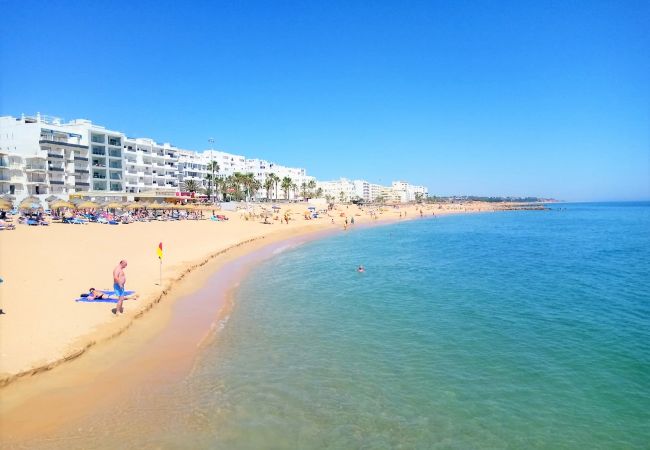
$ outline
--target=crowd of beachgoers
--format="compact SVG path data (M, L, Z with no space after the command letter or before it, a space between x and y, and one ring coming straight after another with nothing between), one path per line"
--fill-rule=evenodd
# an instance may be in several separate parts
M52 223L81 224L96 223L114 225L138 222L178 220L204 220L209 219L214 221L227 220L225 216L217 213L220 209L220 205L204 204L183 204L135 202L113 202L102 204L90 201L67 201L58 199L51 201L46 207L38 198L30 197L15 205L9 199L0 199L0 230L15 230L17 225L23 224L30 226L47 226Z

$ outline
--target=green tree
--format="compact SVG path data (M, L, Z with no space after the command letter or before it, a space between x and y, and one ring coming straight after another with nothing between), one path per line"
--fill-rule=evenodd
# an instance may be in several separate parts
M199 183L195 180L190 179L182 182L181 187L181 191L194 193L195 192L199 191L201 187Z
M287 176L282 179L281 186L285 194L286 201L287 200L289 200L289 193L292 188L293 184L293 182L291 178Z
M345 192L341 191L339 194L339 198L341 203L344 203L345 201L346 195L345 197Z
M263 184L263 186L266 191L266 197L269 201L271 197L271 193L274 186L275 182L273 178L274 174L270 173L268 174L267 174Z
M211 172L207 175L208 183L208 188L211 192L215 192L215 198L217 190L212 188L215 186L216 174L219 172L220 168L217 162L213 160L208 163L207 168L208 172Z

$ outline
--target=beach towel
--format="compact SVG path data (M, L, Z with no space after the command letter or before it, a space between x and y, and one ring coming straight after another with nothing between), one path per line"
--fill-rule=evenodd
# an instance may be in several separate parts
M91 300L86 297L82 297L75 299L76 302L103 303L118 303L118 297L108 298L103 298ZM107 295L114 295L114 291L110 290L102 290ZM135 294L135 291L125 291L125 296L127 296Z

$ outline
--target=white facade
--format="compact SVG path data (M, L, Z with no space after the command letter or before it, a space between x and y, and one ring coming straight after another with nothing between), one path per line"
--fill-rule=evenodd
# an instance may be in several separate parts
M331 181L318 181L317 186L323 190L323 196L329 196L333 197L335 201L349 202L358 196L356 187L354 182L345 178L340 178L342 179Z
M199 152L179 148L168 143L160 143L148 138L131 138L120 132L110 130L86 120L79 119L64 123L59 119L38 115L31 117L0 117L0 195L11 194L19 200L29 195L66 197L71 193L86 192L93 197L104 193L138 194L150 191L180 192L185 181L193 180L203 187L209 186L210 163L217 162L216 177L224 178L240 173L252 173L262 187L270 174L275 174L280 180L269 196L275 199L286 198L280 183L286 176L292 179L292 187L289 191L289 199L300 199L302 185L316 180L302 168L292 168L262 159L256 159L212 149ZM370 183L364 180L350 180L343 178L338 180L317 182L317 187L323 189L323 196L332 196L335 200L348 202L359 198L371 203L380 198L387 202L413 202L421 194L424 198L429 194L426 187L412 185L404 181L394 181L390 187ZM256 198L261 199L268 195L263 187L256 192Z
M219 165L216 177L225 178L236 173L253 173L262 184L270 172L282 178L288 175L297 186L312 179L303 168L291 168L258 159L248 159L244 156L213 150L198 152L178 148L168 143L160 143L148 138L131 138L120 132L110 130L86 120L80 119L64 123L59 119L38 114L33 117L14 118L10 116L0 117L0 195L9 194L20 200L28 195L65 197L72 193L87 192L91 195L114 193L136 194L151 191L180 191L183 181L193 180L203 187L208 185L209 164L214 160ZM290 190L290 198L296 198L296 191ZM263 197L265 193L259 192L257 197ZM282 191L277 197L283 198Z
M402 203L407 202L411 202L416 201L418 196L421 195L424 199L428 194L428 189L423 186L418 186L412 185L407 182L403 181L394 181L392 184L392 188L395 194L399 196Z
M404 203L411 202L416 200L416 193L421 193L425 198L428 193L427 188L422 186L415 186L403 181L394 181L391 186L384 186L370 183L364 180L357 180L351 181L342 177L341 179L332 181L319 181L317 186L323 189L323 194L331 196L338 201L350 202L356 198L360 198L367 202L374 202L379 199L389 203Z

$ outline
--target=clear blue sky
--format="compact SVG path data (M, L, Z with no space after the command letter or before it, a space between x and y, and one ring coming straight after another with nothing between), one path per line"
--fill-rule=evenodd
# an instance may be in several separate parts
M3 17L0 44L0 115L40 112L69 119L82 117L133 136L145 136L201 151L212 136L218 149L303 167L320 179L350 177L385 183L398 178L425 185L435 194L534 195L576 200L649 199L650 187L650 1L397 1L149 2L0 1Z

